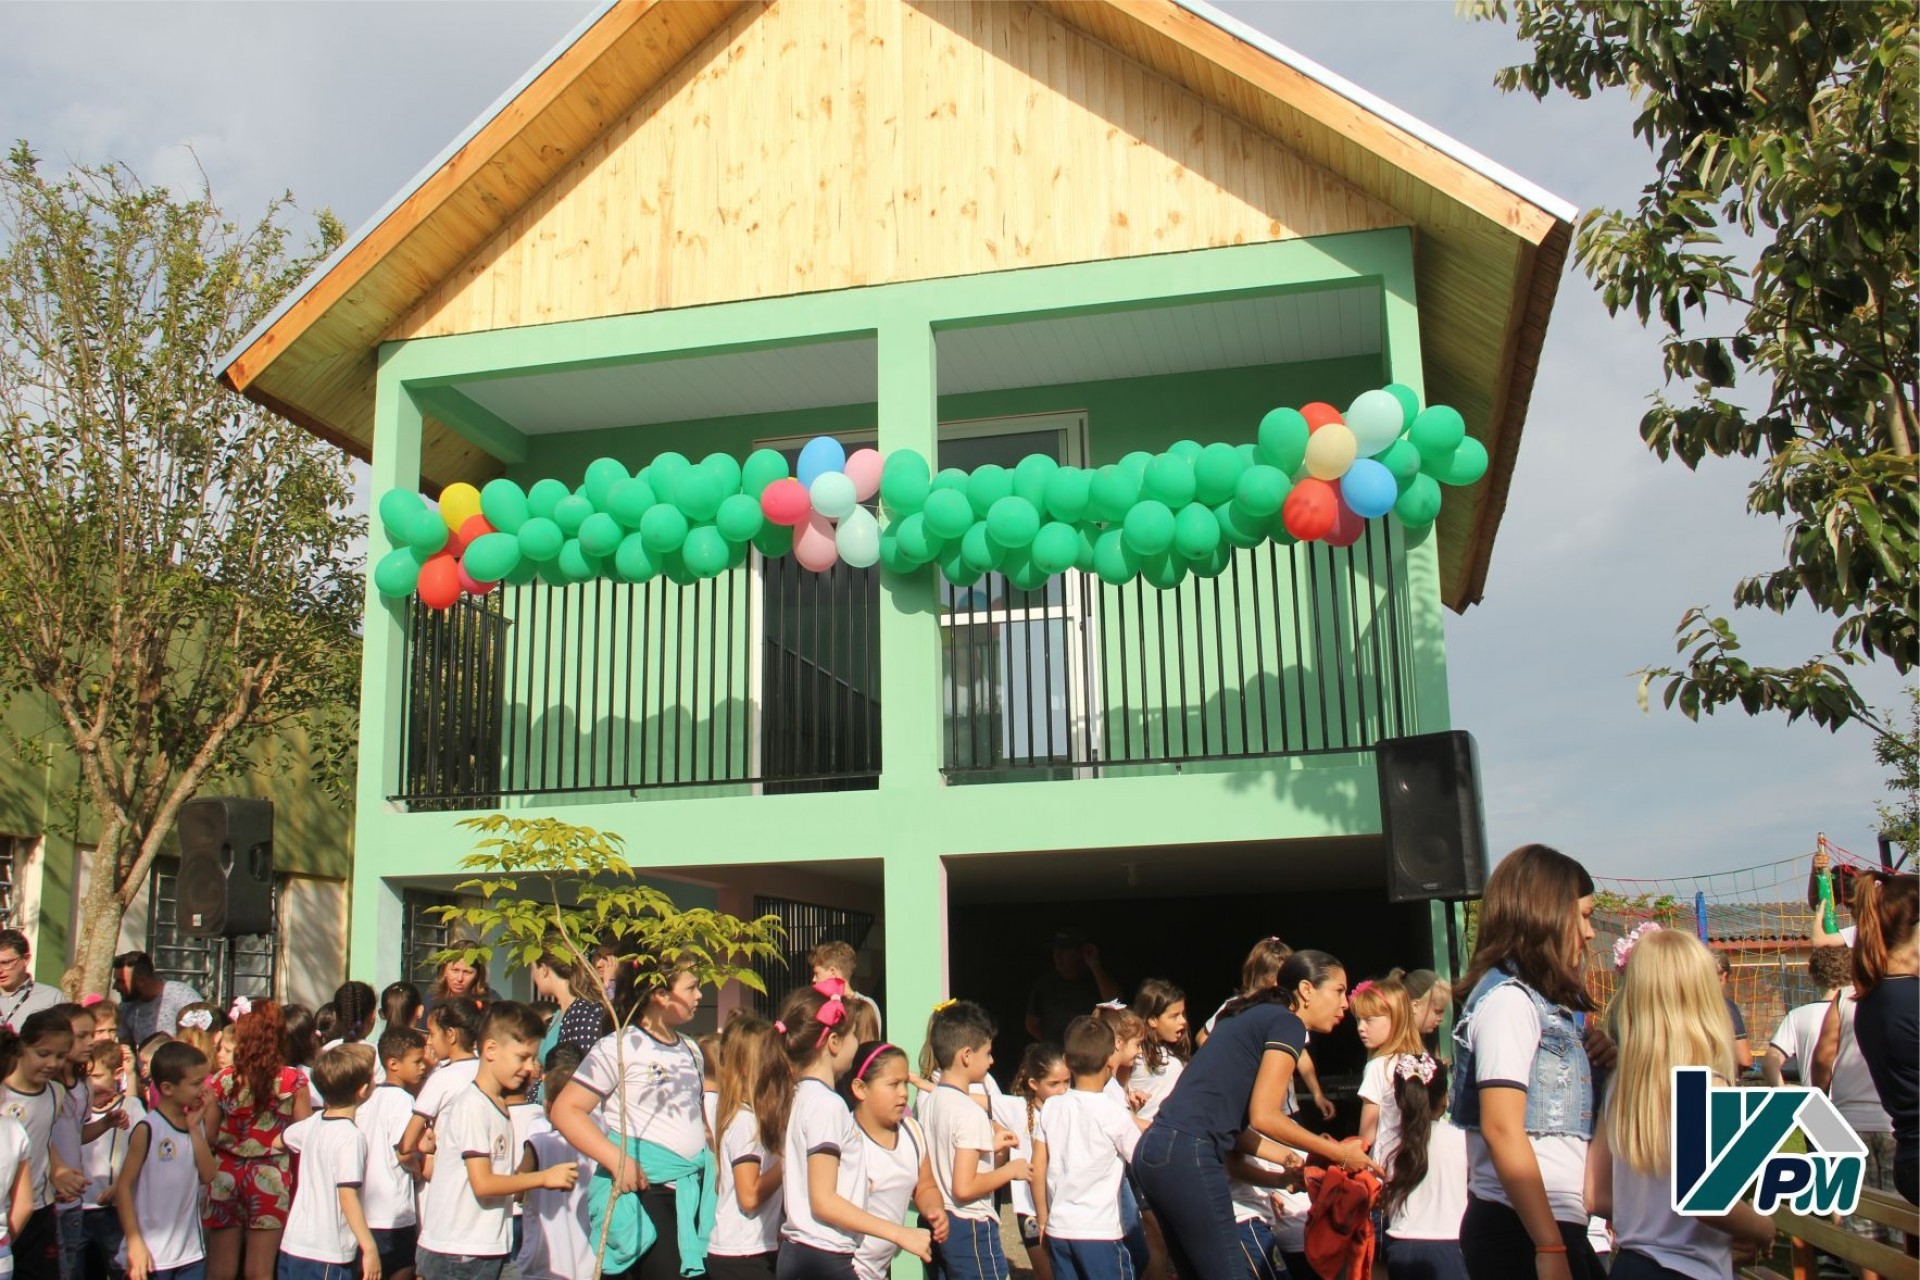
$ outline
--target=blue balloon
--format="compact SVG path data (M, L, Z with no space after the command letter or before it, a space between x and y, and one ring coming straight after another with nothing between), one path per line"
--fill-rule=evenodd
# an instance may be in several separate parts
M798 457L795 475L801 484L810 489L814 480L823 473L844 471L846 459L844 447L835 439L823 436L812 439L803 447Z
M1365 519L1377 518L1392 510L1398 497L1398 485L1393 473L1383 464L1371 458L1362 458L1355 461L1340 482L1342 495L1348 507L1357 515Z

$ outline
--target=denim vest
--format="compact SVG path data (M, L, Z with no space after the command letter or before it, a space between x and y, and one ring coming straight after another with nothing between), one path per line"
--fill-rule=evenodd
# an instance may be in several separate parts
M1454 1027L1455 1075L1451 1113L1456 1125L1476 1132L1480 1127L1478 1080L1469 1034L1476 1007L1491 990L1510 984L1525 993L1534 1006L1541 1028L1541 1041L1532 1063L1523 1125L1530 1135L1570 1135L1591 1139L1594 1126L1594 1080L1579 1028L1571 1011L1551 1003L1518 978L1497 969L1485 974L1466 1000L1462 1015Z

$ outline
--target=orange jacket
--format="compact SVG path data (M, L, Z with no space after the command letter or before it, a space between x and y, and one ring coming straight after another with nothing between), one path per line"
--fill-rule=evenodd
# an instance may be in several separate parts
M1305 1253L1312 1268L1325 1280L1371 1280L1376 1243L1369 1214L1382 1186L1379 1179L1369 1171L1351 1175L1338 1167L1309 1169L1305 1177L1312 1203L1305 1236Z

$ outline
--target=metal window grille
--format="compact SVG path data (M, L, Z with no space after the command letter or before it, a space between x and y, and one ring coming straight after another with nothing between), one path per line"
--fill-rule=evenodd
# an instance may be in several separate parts
M405 943L404 979L414 983L424 996L430 992L438 976L439 966L431 957L446 948L451 934L451 926L433 913L432 908L454 905L456 900L450 896L409 889L403 896L403 931Z
M21 923L17 917L17 904L16 885L19 865L24 863L37 842L37 838L18 835L0 835L0 925L7 927L19 927Z
M199 938L182 933L177 920L177 860L156 860L151 871L147 927L147 949L159 977L188 983L208 1001L224 1006L236 995L278 995L279 898L277 881L272 898L271 929L268 933L227 938Z
M873 914L780 898L755 895L754 916L776 916L786 931L781 957L756 959L753 967L767 991L755 994L756 1012L771 1017L790 989L808 979L807 955L817 946L828 941L843 941L859 952L874 924Z

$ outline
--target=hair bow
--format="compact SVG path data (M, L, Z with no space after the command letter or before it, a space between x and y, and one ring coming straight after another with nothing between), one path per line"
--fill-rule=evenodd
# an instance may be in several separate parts
M228 1017L230 1021L237 1021L243 1016L250 1014L253 1010L253 1004L249 997L242 995L238 995L233 998Z
M1644 935L1662 930L1662 925L1655 921L1649 920L1636 927L1624 937L1613 943L1613 957L1614 967L1617 972L1624 971L1632 952Z
M1350 998L1359 996L1374 988L1376 984L1372 979L1364 980L1354 987L1350 993Z
M1391 1065L1391 1073L1394 1079L1418 1078L1422 1084L1431 1084L1435 1076L1436 1064L1431 1056L1424 1054L1398 1054Z
M1097 1009L1105 1009L1118 1011L1127 1009L1129 1007L1126 1001L1122 999L1117 998L1112 1000L1101 1002L1094 1007Z
M956 998L949 997L933 1006L931 1012L935 1014L942 1013L954 1007L958 1002Z
M840 1025L847 1017L844 995L848 989L846 981L836 977L821 980L812 984L814 990L827 998L815 1017L822 1025L822 1031L816 1045L824 1044L834 1028Z
M213 1018L213 1011L209 1009L187 1011L178 1016L177 1022L178 1026L203 1031L211 1030Z

